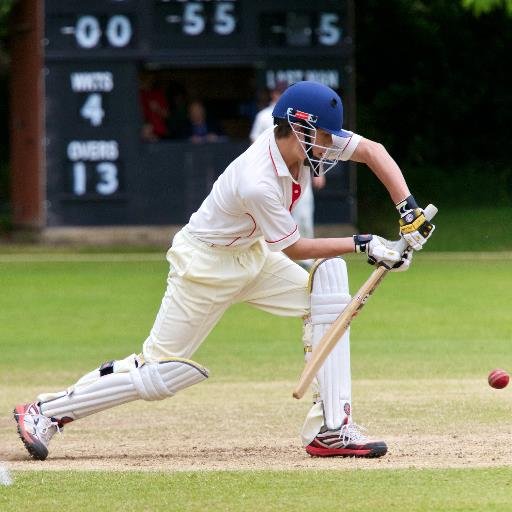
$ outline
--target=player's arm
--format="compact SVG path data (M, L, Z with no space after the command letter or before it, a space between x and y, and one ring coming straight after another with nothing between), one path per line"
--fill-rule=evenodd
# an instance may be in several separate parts
M355 252L354 240L351 236L346 238L320 238L314 239L304 238L300 238L294 243L282 250L291 259L296 260L300 260L332 257L352 252Z
M411 194L402 173L400 168L389 154L383 145L368 139L362 138L351 156L351 160L366 164L383 184L388 191L394 203L398 204Z
M383 184L388 191L400 215L400 232L414 250L420 250L434 230L434 226L425 217L421 208L419 208L407 185L401 170L382 144L362 137L350 159L357 162L366 164Z
M289 258L296 260L324 258L332 257L352 252L361 253L366 255L370 264L374 265L379 264L384 264L388 269L403 270L407 270L411 262L412 255L408 251L402 254L400 249L398 241L389 241L381 237L374 235L354 235L353 237L339 238L323 238L315 239L301 238L282 250Z

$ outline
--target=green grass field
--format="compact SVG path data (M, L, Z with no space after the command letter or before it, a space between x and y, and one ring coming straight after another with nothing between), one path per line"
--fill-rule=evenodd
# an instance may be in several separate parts
M193 358L211 369L211 379L170 400L139 406L130 404L104 414L98 427L88 418L68 428L45 463L30 462L15 433L10 411L15 402L31 399L38 391L51 391L67 386L103 361L139 351L158 309L167 273L166 261L151 254L130 259L91 256L84 261L73 261L73 255L41 254L0 258L0 459L13 471L14 485L0 487L0 511L47 510L199 510L260 511L345 510L355 511L512 510L512 407L511 390L493 391L486 384L486 375L494 366L512 370L510 268L512 257L506 253L457 255L429 252L419 255L408 273L389 275L352 326L352 367L356 418L390 440L390 454L380 461L320 460L308 458L296 438L308 403L291 400L291 389L302 368L301 325L297 319L277 318L242 305L232 308ZM372 269L359 258L348 258L352 292L367 278ZM178 459L157 439L164 434L179 451L179 438L193 424L195 445L185 439ZM122 429L123 447L104 454L104 438L116 443L113 428ZM165 421L174 423L156 434L156 445L143 443L145 437L153 439L156 432L144 421ZM196 413L187 426L175 416L189 407ZM289 460L282 467L272 454L280 449ZM201 439L216 443L213 450L201 450ZM194 466L195 447L205 469ZM124 425L134 413L138 419L133 428ZM260 461L250 469L253 455ZM145 458L136 458L139 449Z

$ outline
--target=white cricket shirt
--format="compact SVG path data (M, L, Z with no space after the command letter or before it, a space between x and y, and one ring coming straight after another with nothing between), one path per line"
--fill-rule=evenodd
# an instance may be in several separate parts
M253 244L258 238L263 237L270 250L280 251L296 242L301 237L291 213L294 205L310 182L309 167L301 166L298 182L293 179L280 153L271 126L249 148L231 163L215 182L211 191L197 211L192 215L186 228L190 234L202 241L217 246L244 248ZM348 132L346 138L334 136L334 144L343 148L340 160L349 160L361 139L359 135Z

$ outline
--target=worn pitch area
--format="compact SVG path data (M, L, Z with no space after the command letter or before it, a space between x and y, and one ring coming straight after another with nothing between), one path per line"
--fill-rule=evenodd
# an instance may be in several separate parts
M290 397L294 382L236 383L216 382L212 379L180 393L176 397L159 402L136 402L118 407L81 420L66 426L62 434L56 434L51 443L49 458L43 462L31 460L17 435L12 415L12 396L26 396L27 400L41 390L4 384L0 400L0 461L5 461L13 470L93 470L157 470L161 471L295 469L353 469L438 468L512 466L512 424L509 420L512 409L512 389L492 390L483 380L362 380L354 382L354 402L355 420L368 427L370 435L388 442L389 453L381 459L321 459L309 457L302 448L299 437L300 427L309 405L307 397L298 402Z

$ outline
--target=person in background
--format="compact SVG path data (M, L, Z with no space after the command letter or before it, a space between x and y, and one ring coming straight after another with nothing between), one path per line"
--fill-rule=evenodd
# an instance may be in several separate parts
M292 215L297 224L301 236L308 238L314 238L314 201L313 188L317 190L321 189L326 185L325 177L323 174L319 176L313 176L310 182L310 186L306 187L300 199L295 203L292 211ZM278 81L270 92L270 104L258 112L255 118L250 134L250 139L252 143L266 130L273 125L273 120L272 113L275 105L283 93L288 87L288 83L284 81ZM313 262L312 260L303 260L298 262L307 269L310 268Z
M218 141L220 135L219 130L213 122L207 118L205 107L201 101L195 100L190 103L188 107L189 131L189 140L194 143L213 142Z
M152 74L148 72L144 72L141 77L139 96L144 122L143 120L142 138L147 141L152 142L168 137L169 134L167 125L169 114L169 105L166 94L165 88L160 85L156 77Z

